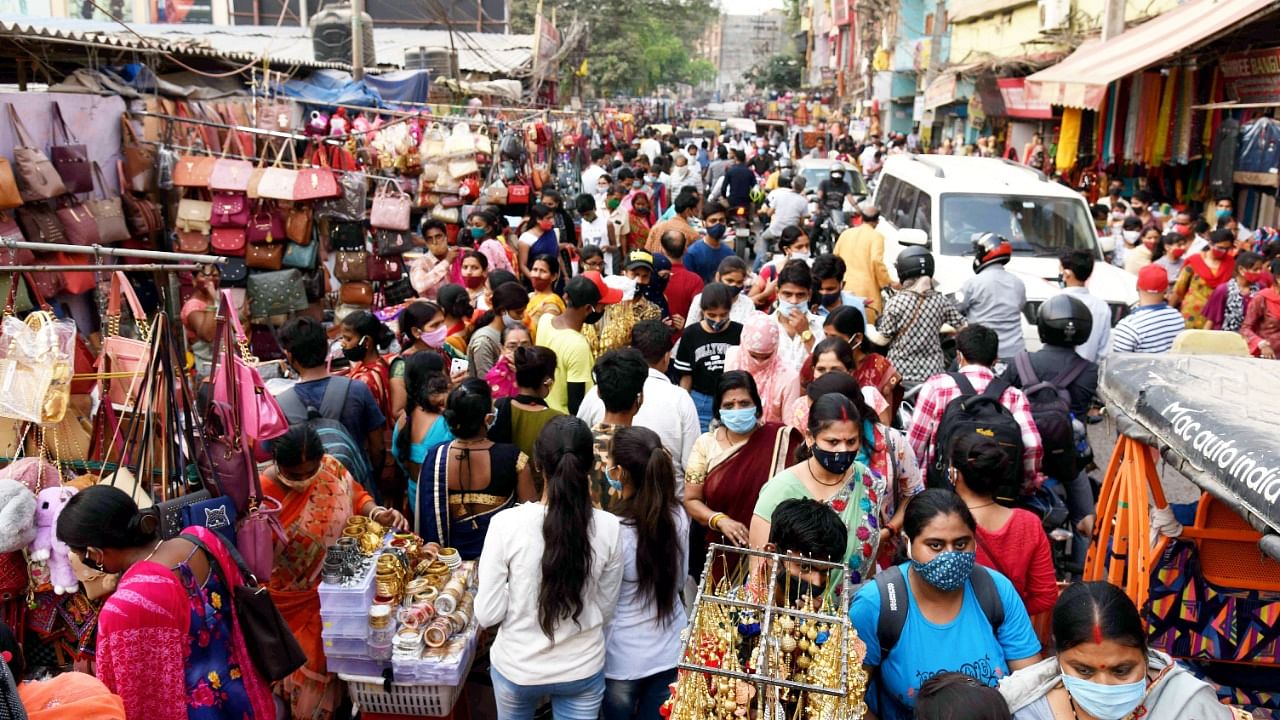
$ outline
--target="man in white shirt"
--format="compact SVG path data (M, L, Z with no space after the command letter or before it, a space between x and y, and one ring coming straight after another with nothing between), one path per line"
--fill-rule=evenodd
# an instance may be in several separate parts
M810 266L804 260L791 260L778 273L777 288L778 307L773 314L781 329L777 354L788 367L798 372L814 346L823 337L822 318L809 312L813 284Z
M1090 362L1098 363L1109 354L1111 343L1111 308L1103 299L1091 294L1085 285L1093 271L1095 259L1092 253L1086 250L1065 251L1060 258L1062 279L1065 293L1073 295L1087 306L1092 317L1092 329L1089 338L1075 348L1076 353Z
M778 188L770 192L766 199L767 207L765 212L770 215L770 224L763 236L767 238L775 238L780 236L783 229L789 226L800 226L800 221L809 215L809 202L803 194L806 184L806 179L802 174L791 178L784 174L778 178Z
M650 367L643 389L641 407L632 420L632 426L648 428L656 433L667 451L671 453L676 475L676 494L682 501L684 496L684 468L689 460L693 445L702 432L694 403L687 391L670 382L666 374L674 341L671 329L658 320L639 321L633 328L631 347L639 350ZM593 427L604 418L605 408L597 389L593 387L586 395L577 413L577 417Z
M655 162L662 153L661 143L657 140L655 130L650 129L645 138L639 145L638 152L648 157L651 164Z
M597 185L600 179L607 174L607 170L604 166L606 156L603 150L599 148L596 148L591 151L591 164L582 171L581 176L581 187L583 192L594 193Z

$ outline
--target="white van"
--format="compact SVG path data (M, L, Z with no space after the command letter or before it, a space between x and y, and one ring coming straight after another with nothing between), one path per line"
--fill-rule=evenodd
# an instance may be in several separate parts
M885 261L893 274L895 258L904 246L917 245L929 248L935 257L937 290L954 295L973 273L972 238L975 233L991 232L1010 240L1014 254L1006 268L1024 280L1027 302L1023 312L1024 336L1029 350L1040 346L1035 320L1040 303L1060 291L1058 255L1066 249L1085 249L1094 252L1097 262L1087 285L1091 293L1105 300L1112 307L1112 325L1119 321L1137 301L1136 277L1106 262L1086 200L1072 189L1048 180L1036 169L1001 159L930 155L897 155L888 157L872 201L880 208L881 221L878 228L885 236Z

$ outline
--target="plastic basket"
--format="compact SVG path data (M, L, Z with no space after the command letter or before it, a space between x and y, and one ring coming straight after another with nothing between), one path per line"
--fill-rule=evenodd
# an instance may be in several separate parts
M416 717L442 717L450 714L462 690L462 685L424 685L392 683L389 692L385 690L383 678L340 674L339 678L347 683L352 700L362 712L406 715Z

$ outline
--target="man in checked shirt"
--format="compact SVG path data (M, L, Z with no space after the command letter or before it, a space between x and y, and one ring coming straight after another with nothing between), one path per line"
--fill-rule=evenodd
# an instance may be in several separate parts
M951 375L943 373L934 376L925 383L918 394L908 438L909 442L922 468L928 468L936 451L936 434L946 408L951 401L962 395ZM972 384L975 393L983 393L994 377L992 367L998 358L999 338L995 331L980 324L971 324L960 330L956 337L959 370ZM1021 390L1009 386L1000 396L1000 404L1009 410L1020 427L1023 447L1024 488L1038 487L1040 483L1040 468L1043 451L1041 440L1033 419L1029 403Z

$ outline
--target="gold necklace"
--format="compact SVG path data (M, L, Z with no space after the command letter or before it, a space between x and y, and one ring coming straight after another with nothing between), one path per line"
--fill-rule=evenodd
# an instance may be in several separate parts
M163 542L163 539L159 539L156 543L152 550L141 562L145 562L150 561L157 551Z

